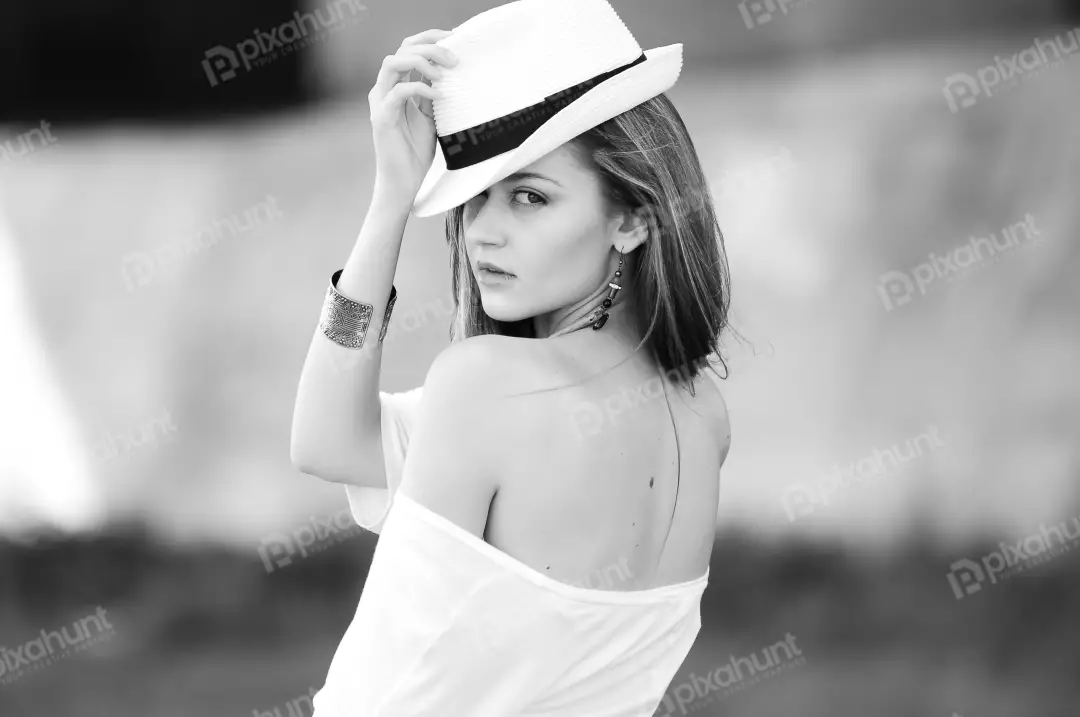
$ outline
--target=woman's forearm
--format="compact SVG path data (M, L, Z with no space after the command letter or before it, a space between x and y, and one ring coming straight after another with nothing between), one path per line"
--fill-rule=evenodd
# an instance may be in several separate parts
M381 459L380 407L378 397L382 348L380 337L393 283L403 233L411 208L411 201L377 185L362 229L337 281L337 290L346 297L373 306L371 318L361 349L350 349L337 344L316 328L300 377L294 411L290 451L293 464L301 470L335 482L366 484L377 483L382 474Z

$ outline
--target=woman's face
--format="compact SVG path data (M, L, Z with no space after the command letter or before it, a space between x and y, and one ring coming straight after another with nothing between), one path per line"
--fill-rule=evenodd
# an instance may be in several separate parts
M571 145L566 144L466 202L463 216L464 238L469 262L480 289L484 311L495 320L514 321L537 316L582 303L610 280L611 253L620 219L606 216L600 181L593 171L581 164ZM479 269L478 265L487 262L514 276L506 279Z

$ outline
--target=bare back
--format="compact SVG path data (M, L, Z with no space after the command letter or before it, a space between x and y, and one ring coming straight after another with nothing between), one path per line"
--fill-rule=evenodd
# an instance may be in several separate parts
M489 513L484 540L540 573L558 581L601 590L639 590L691 581L703 576L709 563L716 524L721 456L727 440L726 413L719 391L704 373L695 382L695 397L674 385L641 353L609 371L630 352L618 342L578 333L548 341L508 340L507 372L497 378L501 394L508 395L590 380L576 386L499 400L507 416L494 439L504 448L498 488Z

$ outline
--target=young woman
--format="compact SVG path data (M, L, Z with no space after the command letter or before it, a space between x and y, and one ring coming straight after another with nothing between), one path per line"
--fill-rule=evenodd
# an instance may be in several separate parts
M697 636L716 522L720 469L729 447L725 405L707 373L726 325L729 291L722 239L699 160L683 122L665 94L682 70L681 44L643 52L606 0L519 0L482 13L450 32L433 29L408 38L385 60L369 97L377 170L373 199L357 243L343 269L334 274L300 381L293 425L292 461L302 472L345 485L354 517L380 537L354 620L343 638L315 704L317 717L651 715ZM456 311L449 346L435 358L422 387L395 395L378 390L381 348L396 295L392 280L409 210L423 217L446 211ZM414 70L431 82L407 82Z

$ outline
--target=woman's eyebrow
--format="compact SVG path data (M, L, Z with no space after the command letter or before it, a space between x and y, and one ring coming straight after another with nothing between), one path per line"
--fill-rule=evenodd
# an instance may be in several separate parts
M531 179L538 179L548 181L562 187L563 185L557 181L545 175L533 172L526 172L517 172L506 177L504 181Z

